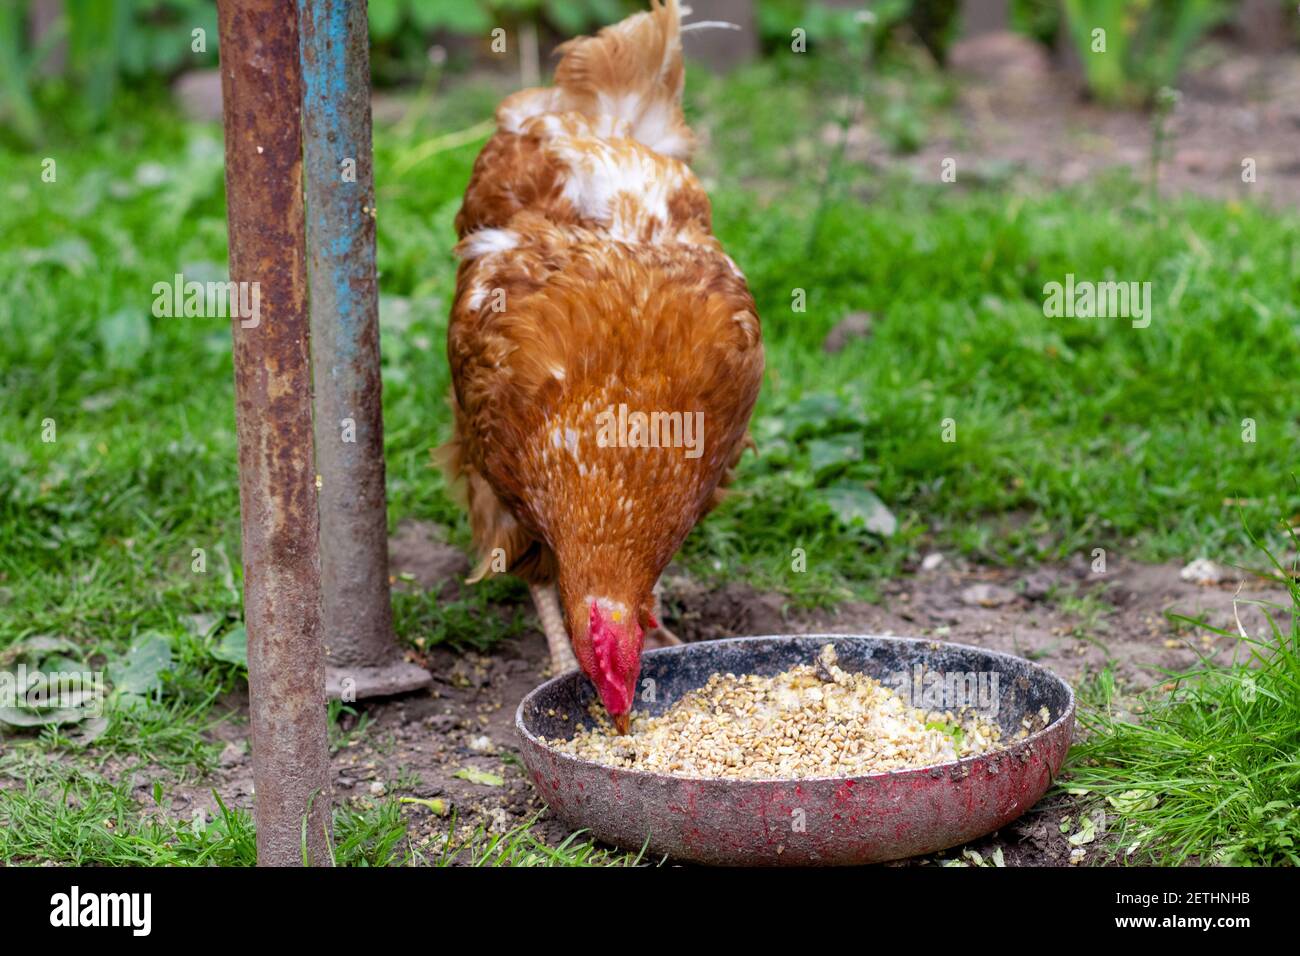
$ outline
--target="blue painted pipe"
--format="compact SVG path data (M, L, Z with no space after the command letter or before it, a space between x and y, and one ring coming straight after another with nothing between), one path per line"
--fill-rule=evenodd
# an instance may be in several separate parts
M298 0L300 49L303 83L303 131L311 342L319 514L323 618L330 689L333 696L391 694L428 683L427 672L401 662L393 635L387 560L387 532L375 240L375 215L366 0Z

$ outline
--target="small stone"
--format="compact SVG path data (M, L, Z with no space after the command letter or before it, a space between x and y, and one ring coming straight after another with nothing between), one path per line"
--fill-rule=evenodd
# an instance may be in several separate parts
M944 554L937 552L931 552L923 557L920 567L922 571L933 571L937 569L944 563L945 559Z
M225 767L230 767L235 766L243 762L245 758L245 753L242 746L234 742L231 742L226 744L221 753L219 759L220 766Z
M486 753L495 751L496 747L493 741L487 734L473 737L469 740L467 746L472 751L480 753Z
M1185 566L1180 573L1180 578L1185 581L1189 581L1200 585L1215 584L1222 580L1223 572L1214 562L1206 558L1197 558Z
M372 796L381 797L386 794L386 789L385 784L381 781L372 781L369 786L369 792Z

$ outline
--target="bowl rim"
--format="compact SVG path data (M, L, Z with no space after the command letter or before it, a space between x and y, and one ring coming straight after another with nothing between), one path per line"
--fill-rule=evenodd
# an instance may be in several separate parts
M885 634L852 634L808 633L740 636L652 649L644 652L643 656L683 653L682 649L705 644L737 644L756 640L818 639L890 641L895 643L958 648L1028 666L1060 685L1066 691L1066 705L1051 723L1008 746L952 761L851 776L736 778L679 775L616 767L576 757L557 750L529 729L524 723L524 708L529 700L560 681L572 679L572 670L551 678L524 695L516 709L515 730L523 740L554 758L581 767L602 769L629 778L702 784L718 784L730 788L770 787L809 784L819 785L879 781L912 775L939 776L938 771L947 771L949 776L955 768L967 767L967 772L978 763L1003 755L1012 755L1040 741L1063 732L1067 723L1073 721L1076 709L1076 696L1070 683L1042 664L1005 652L963 643Z

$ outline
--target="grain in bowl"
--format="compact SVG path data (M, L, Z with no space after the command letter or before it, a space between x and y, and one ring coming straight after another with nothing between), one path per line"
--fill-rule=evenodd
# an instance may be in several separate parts
M628 734L619 736L598 701L591 704L592 726L580 725L573 739L546 741L559 752L606 766L693 778L784 779L855 776L929 766L989 752L1001 748L1001 730L972 711L929 711L909 705L899 694L869 675L844 671L839 664L833 644L826 644L812 664L800 664L773 676L713 674L703 686L690 691L659 715L634 712Z

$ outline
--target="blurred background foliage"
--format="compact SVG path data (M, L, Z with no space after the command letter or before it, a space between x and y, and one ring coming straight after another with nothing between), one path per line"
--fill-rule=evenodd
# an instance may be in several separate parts
M1084 68L1089 91L1100 100L1108 103L1149 102L1162 87L1173 85L1189 50L1207 31L1228 17L1233 5L1219 0L1065 0L1064 7L1070 39ZM1106 55L1098 55L1098 30L1104 30Z
M6 0L0 7L0 122L28 142L42 138L39 104L67 103L74 98L83 105L74 119L93 126L103 122L123 83L171 77L186 67L217 64L217 10L212 0L62 0L56 4L40 0ZM196 41L195 31L201 31L201 41Z
M834 43L855 52L869 34L874 63L890 52L921 53L941 69L972 10L999 8L1008 28L1041 44L1064 68L1077 70L1083 91L1107 105L1150 106L1160 88L1174 84L1188 54L1206 34L1220 27L1253 0L1007 0L983 4L974 0L757 0L748 8L757 36L756 53L770 55L791 44L793 28L803 29L808 46ZM218 54L216 0L6 0L0 7L0 129L19 143L38 144L45 136L42 117L52 114L82 132L103 127L117 98L136 90L163 86L185 70L216 67ZM527 84L546 74L547 54L564 39L614 21L643 5L633 0L369 0L373 71L378 88L428 83L431 74L454 74L488 66L503 70L503 58L492 53L492 32L500 26L512 47L504 61ZM1105 30L1106 54L1095 52L1097 30ZM1260 0L1253 5L1267 17L1270 0Z
M1065 82L1064 6L1050 0L1006 0L1004 27L972 32L973 3L773 1L751 6L748 59L724 75L696 34L685 108L704 145L692 165L710 193L718 238L745 270L764 322L769 374L753 427L762 456L746 456L736 493L688 541L679 561L699 580L737 578L805 605L879 595L883 583L934 550L1000 564L1069 560L1098 546L1137 560L1246 560L1247 532L1286 514L1300 528L1300 499L1286 463L1300 442L1291 385L1300 375L1295 276L1300 275L1300 222L1257 203L1244 181L1229 201L1156 190L1159 162L1140 163L1159 113L1133 114L1154 74L1125 73L1116 119L1140 162L1096 164L1096 176L1056 189L1057 145L1082 153L1098 136L1097 110ZM0 409L0 646L38 634L63 635L116 661L152 631L177 635L172 652L204 678L182 697L196 708L234 679L224 644L240 621L239 515L229 327L158 320L150 311L154 283L174 276L219 282L228 274L220 106L195 115L181 92L191 79L216 80L215 6L210 1L65 3L36 31L40 3L2 5L0 163L22 172L0 183ZM432 469L429 452L448 432L446 324L457 269L450 251L463 188L501 97L526 79L522 37L532 32L541 73L551 48L570 34L547 3L496 3L439 15L437 3L372 0L376 177L387 479L391 520L432 522L454 546L468 545L466 521ZM1152 278L1162 317L1140 336L1120 322L1044 322L1043 287L1065 275ZM403 640L467 642L502 592L447 602L431 591L396 597ZM1008 50L1029 53L1031 98L985 123L986 112L961 112L993 84L968 83L973 46L1001 78ZM1299 87L1281 86L1271 102L1200 87L1201 63L1233 37L1221 31L1213 44L1187 43L1186 99L1265 116ZM1135 37L1171 8L1150 0L1110 27ZM1037 151L980 150L976 136L1015 133ZM592 26L633 5L604 0L579 7ZM939 159L965 153L960 187L938 181ZM212 575L191 573L193 542L208 542ZM1272 179L1285 186L1293 152L1279 140ZM818 556L806 573L790 573L791 542ZM492 54L490 34L500 24L513 42L508 57ZM1276 75L1287 62L1250 53L1248 67ZM945 442L935 422L960 418L962 442ZM59 443L35 441L47 418L58 421ZM1240 438L1244 415L1261 424L1258 443ZM791 285L807 293L806 310L795 310ZM743 35L715 34L726 54ZM475 15L470 34L446 18ZM797 28L810 55L791 55ZM40 174L57 157L58 182Z

